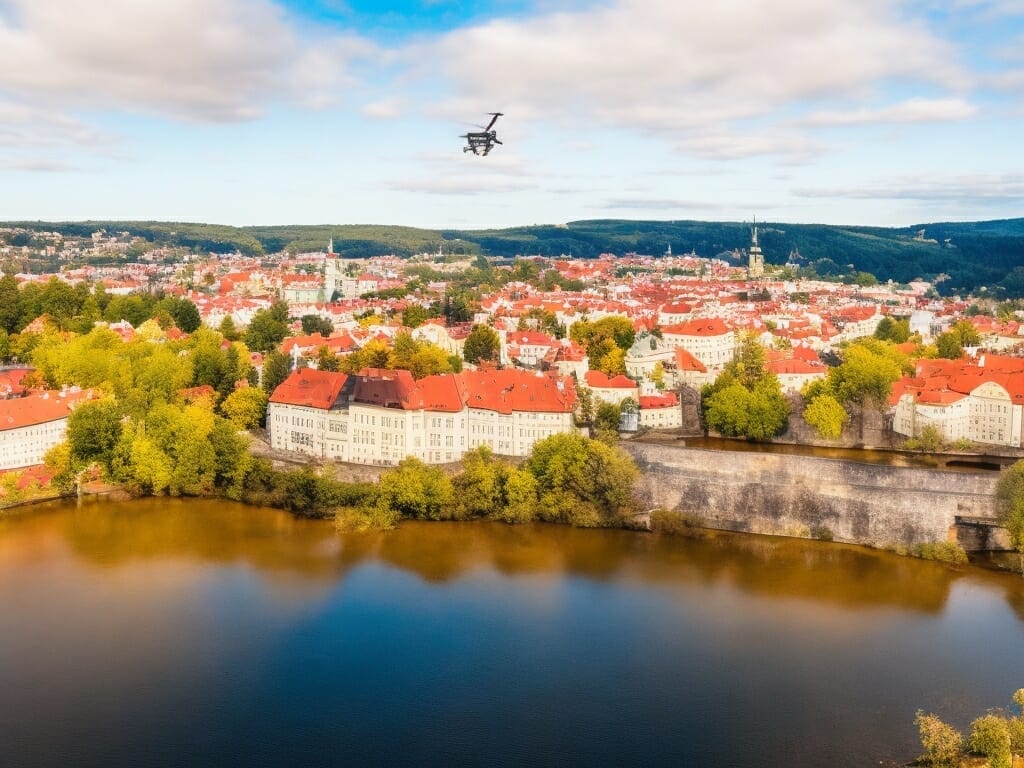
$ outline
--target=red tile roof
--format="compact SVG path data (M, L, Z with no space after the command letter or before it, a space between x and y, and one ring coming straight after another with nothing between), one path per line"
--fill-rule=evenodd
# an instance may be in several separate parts
M328 410L337 400L348 377L341 373L304 368L292 372L290 376L276 388L269 401L275 403L310 407Z

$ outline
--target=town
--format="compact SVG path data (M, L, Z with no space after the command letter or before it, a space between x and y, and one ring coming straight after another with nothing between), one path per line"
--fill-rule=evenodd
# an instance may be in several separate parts
M270 448L325 460L391 467L409 455L429 464L452 463L482 445L500 456L524 457L546 436L600 428L626 436L651 431L696 434L707 428L727 436L770 438L782 434L789 419L803 417L823 442L838 440L846 429L849 444L878 443L852 432L851 406L864 405L866 392L850 390L849 376L836 375L850 344L874 337L903 357L873 395L889 445L974 447L982 451L1021 448L1024 435L1024 331L1015 303L975 297L942 297L923 279L901 285L859 272L849 281L826 281L801 274L801 254L791 253L784 264L767 264L753 225L748 248L711 256L688 254L605 254L595 259L521 257L503 260L463 254L425 253L409 257L339 258L330 241L319 251L250 256L153 247L126 232L93 231L87 238L13 227L0 229L0 259L6 267L2 344L0 469L18 474L5 487L47 479L44 455L64 440L68 417L79 404L105 394L70 375L39 375L34 338L49 331L68 337L103 326L124 340L178 345L201 328L217 333L220 346L246 356L238 378L214 390L197 372L180 390L194 395L205 385L217 407L242 388L257 410L238 422L243 429L264 426ZM715 409L707 395L746 352L755 349L761 374L777 383L774 400L783 420L748 428ZM32 273L19 268L32 259L49 259L56 271Z

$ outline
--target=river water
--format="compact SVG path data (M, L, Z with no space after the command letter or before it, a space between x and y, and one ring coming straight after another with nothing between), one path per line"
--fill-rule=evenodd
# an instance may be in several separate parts
M991 706L1003 706L1024 682L1024 578L971 568L959 570L846 545L723 534L695 540L628 532L476 523L405 523L397 532L338 535L328 523L228 503L164 499L127 502L54 503L0 515L0 766L868 766L908 760L918 753L913 714L921 707L962 726Z

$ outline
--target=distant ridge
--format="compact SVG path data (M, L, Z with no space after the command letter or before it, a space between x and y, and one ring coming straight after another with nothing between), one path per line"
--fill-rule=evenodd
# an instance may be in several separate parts
M335 252L344 257L362 257L391 253L404 257L417 253L480 254L499 257L530 256L593 258L603 253L662 255L669 245L674 254L696 253L704 258L750 246L750 224L739 222L663 221L596 219L557 224L486 230L436 230L384 225L288 225L238 227L199 223L140 221L8 222L0 225L86 236L98 229L125 231L159 245L183 246L219 253L239 251L252 255L287 250L296 252L325 250L332 238ZM820 275L841 274L854 269L899 282L948 275L942 286L944 293L1012 286L1014 295L1024 294L1024 218L987 221L924 223L903 228L759 222L759 241L767 264L784 264L792 253L799 253L801 266L813 266Z

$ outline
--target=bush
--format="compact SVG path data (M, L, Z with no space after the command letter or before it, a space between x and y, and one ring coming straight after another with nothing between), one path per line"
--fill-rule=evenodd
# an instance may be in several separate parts
M344 532L378 530L390 530L396 527L401 517L394 510L378 505L356 507L343 507L337 510L335 517L335 527L340 531Z
M833 541L834 536L832 531L826 526L812 526L810 529L810 535L812 539L829 542Z
M1005 718L990 714L979 718L972 722L969 746L972 751L988 758L990 768L1011 768L1012 760L1010 747L1011 743L1010 733Z
M656 509L650 513L650 531L670 535L692 535L693 529L703 527L705 520L698 515L660 509Z
M915 719L924 753L920 759L937 768L955 768L959 762L963 747L963 738L959 731L944 722L934 714L927 714L918 709Z
M934 542L917 545L911 552L914 556L927 560L931 560L953 565L963 565L968 563L968 557L965 551L957 542Z

